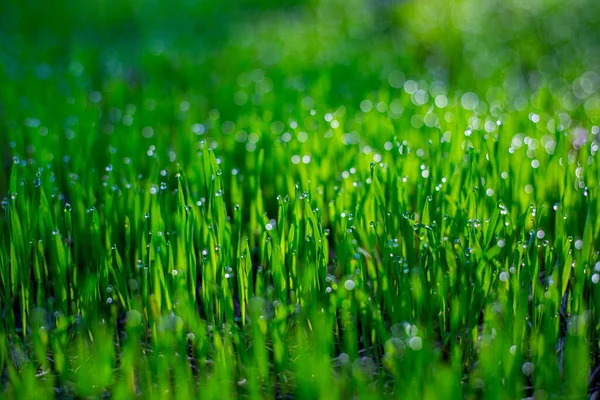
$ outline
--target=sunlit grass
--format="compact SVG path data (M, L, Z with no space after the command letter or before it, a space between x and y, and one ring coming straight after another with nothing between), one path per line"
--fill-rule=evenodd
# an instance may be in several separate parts
M525 46L528 23L520 23L518 32L492 43L492 26L452 28L456 11L446 6L434 17L427 2L393 5L352 2L342 17L327 2L281 9L266 3L261 13L235 8L245 19L234 22L207 6L185 8L192 15L205 15L212 30L197 44L141 20L136 31L118 18L154 18L156 10L128 8L90 18L90 23L106 35L68 38L60 24L47 22L48 35L39 44L27 18L20 29L31 30L21 44L16 27L0 60L4 88L0 90L0 144L7 160L0 176L1 203L0 224L0 387L7 398L60 397L229 398L333 398L393 396L400 398L501 398L586 396L597 387L599 250L600 222L598 218L600 85L593 46L582 39L583 55L563 43L554 31ZM494 23L505 19L503 12L548 19L552 11L575 21L570 11L544 1L526 6L489 4L483 16ZM514 71L512 45L534 48L522 57L525 71ZM581 39L594 18L585 17L569 36ZM228 40L209 40L223 17ZM181 32L191 34L191 18L181 15ZM439 39L435 57L419 52ZM166 24L179 14L160 6ZM16 2L3 16L24 11ZM464 60L449 49L464 45ZM411 15L430 16L432 21L409 20ZM87 31L76 18L67 16L82 33ZM59 52L52 38L69 45ZM577 9L598 7L581 1ZM93 4L79 11L94 14ZM549 62L550 50L561 49Z

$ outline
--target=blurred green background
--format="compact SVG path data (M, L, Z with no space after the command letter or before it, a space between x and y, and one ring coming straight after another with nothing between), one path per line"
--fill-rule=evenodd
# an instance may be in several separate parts
M357 107L366 94L384 87L400 87L406 79L433 82L447 88L473 92L486 99L501 97L509 108L524 109L530 94L540 90L548 92L543 107L566 110L575 117L579 111L595 123L600 115L596 92L600 84L598 72L600 64L600 2L592 0L558 1L553 0L371 1L178 1L170 2L148 1L4 1L0 6L0 127L5 172L10 164L8 141L10 130L22 137L22 121L29 117L44 121L50 104L80 92L103 92L107 105L141 104L150 97L161 111L160 121L165 127L176 126L178 119L171 103L159 99L186 98L198 114L206 116L210 110L217 109L222 120L234 120L253 109L269 109L274 119L290 113L298 96L311 95L326 107ZM52 120L60 130L74 125L71 113L63 108L52 111ZM6 188L6 177L0 177L0 188ZM96 131L103 129L101 125L84 127ZM99 166L106 161L98 156Z
M486 91L496 85L514 93L534 89L546 80L563 80L554 85L570 83L586 71L596 70L600 64L599 28L600 3L592 0L558 1L553 0L497 1L436 1L247 1L127 1L51 2L7 0L0 5L0 65L4 102L12 87L33 102L41 95L64 95L72 82L58 82L58 88L46 83L54 75L69 71L91 90L103 89L115 79L125 80L128 90L139 91L151 84L166 90L183 90L203 95L211 106L228 107L238 75L260 68L272 79L275 92L290 83L309 88L323 75L331 76L328 101L348 101L357 87L377 88L394 69L416 79L440 80L463 90Z

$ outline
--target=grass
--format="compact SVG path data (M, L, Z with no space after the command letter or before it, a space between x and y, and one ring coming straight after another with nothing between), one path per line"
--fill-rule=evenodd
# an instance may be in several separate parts
M488 2L294 2L230 3L228 11L211 2L180 5L90 2L79 5L8 2L1 7L0 50L0 147L5 161L0 176L1 209L0 216L0 389L3 397L226 398L378 398L553 398L598 395L600 248L598 136L600 116L597 34L598 4L580 0L566 6L556 1Z

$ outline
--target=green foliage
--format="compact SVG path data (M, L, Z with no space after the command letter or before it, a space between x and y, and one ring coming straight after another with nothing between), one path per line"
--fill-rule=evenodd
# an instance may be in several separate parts
M86 2L78 4L6 1L0 7L0 150L5 161L0 170L0 391L7 398L59 397L232 398L373 398L385 395L402 398L499 398L585 396L597 387L600 261L599 178L600 93L598 3L591 1L427 1L351 1L227 2Z

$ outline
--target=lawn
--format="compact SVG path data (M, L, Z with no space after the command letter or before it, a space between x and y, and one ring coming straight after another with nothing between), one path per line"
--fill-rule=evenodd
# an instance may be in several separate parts
M600 162L600 2L593 0L364 0L86 1L4 0L0 12L0 398L288 398L515 399L596 398L600 392Z

